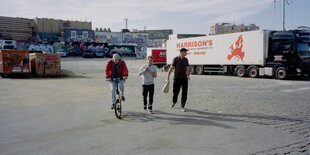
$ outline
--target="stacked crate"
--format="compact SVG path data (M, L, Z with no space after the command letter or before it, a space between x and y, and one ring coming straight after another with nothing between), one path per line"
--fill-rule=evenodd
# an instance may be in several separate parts
M61 72L60 55L61 54L47 53L32 53L31 55L30 53L31 66L31 70L32 74L39 77L44 76L55 76L59 77Z

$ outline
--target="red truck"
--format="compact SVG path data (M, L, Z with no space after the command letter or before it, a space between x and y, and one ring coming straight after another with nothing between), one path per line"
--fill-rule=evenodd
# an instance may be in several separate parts
M147 56L153 56L153 60L154 60L153 64L158 67L160 68L161 67L165 66L167 62L166 57L166 48L148 48L147 51Z

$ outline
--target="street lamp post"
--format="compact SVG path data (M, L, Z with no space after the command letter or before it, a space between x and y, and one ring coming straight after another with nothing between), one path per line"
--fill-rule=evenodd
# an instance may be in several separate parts
M282 0L282 28L284 32L285 30L285 0Z

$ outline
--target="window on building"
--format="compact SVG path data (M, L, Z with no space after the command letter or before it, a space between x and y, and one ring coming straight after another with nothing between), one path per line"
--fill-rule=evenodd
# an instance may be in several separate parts
M77 32L75 31L71 31L71 36L72 38L76 38L77 34Z
M88 38L88 32L87 31L83 31L83 38Z

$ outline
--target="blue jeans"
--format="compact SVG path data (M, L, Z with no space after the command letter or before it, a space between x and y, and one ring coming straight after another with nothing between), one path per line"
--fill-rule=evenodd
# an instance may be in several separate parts
M112 82L108 82L110 83L111 91L112 101L112 105L115 104L116 98L116 81L110 81ZM124 96L124 80L119 80L118 86L119 86L120 95L123 96Z

